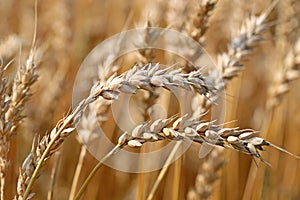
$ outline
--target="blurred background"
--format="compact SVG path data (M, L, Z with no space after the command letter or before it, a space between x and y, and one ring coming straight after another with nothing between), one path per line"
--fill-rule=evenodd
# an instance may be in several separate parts
M182 31L177 25L183 22L190 22L197 14L197 9L202 1L188 1L178 0L164 1L160 0L148 1L130 0L126 1L120 0L111 1L105 0L38 0L37 45L42 55L37 70L39 78L32 89L33 95L25 107L25 117L18 131L17 136L13 137L9 153L10 165L7 173L6 198L11 200L16 192L16 184L20 165L30 150L33 137L37 134L43 135L54 127L59 119L66 115L72 106L72 90L77 71L82 61L97 44L109 37L124 30L146 25L147 19L155 26L171 28ZM244 70L230 82L226 91L226 121L235 121L229 125L262 131L262 136L271 142L300 156L300 109L299 105L300 95L300 82L296 80L288 83L288 92L283 95L274 97L272 91L278 89L278 81L286 72L284 67L288 53L295 47L299 54L293 54L299 61L300 53L300 45L296 46L299 37L300 1L280 0L270 14L267 20L272 26L263 33L263 39L242 62ZM209 199L300 199L300 161L273 148L269 148L261 155L273 166L270 167L261 163L256 166L251 157L228 149L218 154L224 165L216 171L207 160L198 158L199 144L193 144L183 156L170 166L153 199L206 199L200 195L199 187L207 187ZM7 72L11 78L18 69L18 60L25 60L31 46L34 29L34 1L10 0L12 1L0 1L0 54L6 64L11 58L17 58ZM232 34L239 29L243 20L251 15L259 15L271 5L271 1L219 0L210 16L203 46L213 59L217 60L217 55L226 51ZM160 171L142 174L123 173L105 166L99 170L85 193L84 199L146 199ZM74 174L82 147L75 132L63 143L58 160L52 158L42 170L39 178L34 185L35 199L46 199L51 171L56 161L58 164L53 199L68 199ZM80 186L97 162L87 151L83 159L84 164L78 182ZM136 56L128 56L118 71L123 71L140 62ZM120 133L112 119L103 124L104 130L115 130L111 137L115 137ZM201 185L201 173L211 174L212 181L206 185ZM146 144L140 151L154 144ZM174 64L171 59L163 62ZM170 106L170 102L164 102L164 106ZM143 115L136 118L141 121ZM160 62L159 56L155 59ZM247 189L247 184L252 187Z

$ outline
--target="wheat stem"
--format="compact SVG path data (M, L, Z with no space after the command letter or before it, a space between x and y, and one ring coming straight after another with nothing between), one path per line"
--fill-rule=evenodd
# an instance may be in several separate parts
M56 182L56 176L58 168L58 164L59 166L61 152L59 151L55 153L55 158L53 167L51 173L50 181L50 185L47 196L47 200L52 200L53 198L54 187Z
M115 154L122 146L122 144L118 143L115 147L104 156L93 169L89 174L89 175L85 180L75 197L75 200L80 200L88 185L91 181L93 177L96 173L101 167L105 161Z
M83 164L87 150L85 146L83 145L82 144L79 158L78 163L76 166L75 174L74 174L71 188L69 198L69 200L73 200L75 196L77 187L78 185L78 183L80 175L83 165Z
M168 168L172 161L174 156L175 156L177 151L182 143L181 141L180 141L175 144L166 161L155 182L153 185L151 190L147 198L147 200L152 200L157 189L160 183L163 179L168 169Z

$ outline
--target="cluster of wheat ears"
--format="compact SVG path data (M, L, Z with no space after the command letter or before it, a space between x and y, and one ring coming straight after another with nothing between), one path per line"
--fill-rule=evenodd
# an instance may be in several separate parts
M47 1L49 8L39 1L1 2L1 16L11 14L14 4L19 5L17 19L9 17L1 26L0 45L0 106L0 199L83 199L248 199L266 198L273 199L300 199L300 186L296 179L300 177L299 162L299 110L298 106L299 91L294 80L299 79L300 50L299 25L299 1L271 1L250 3L241 1L196 0L192 1L179 0L142 2L138 1L95 2ZM88 95L71 108L71 92L77 68L84 57L92 47L110 34L130 29L130 26L144 28L137 43L146 47L157 40L159 36L149 30L155 26L177 31L193 39L207 50L216 64L207 70L204 66L195 66L180 57L161 50L144 48L120 57L114 61L110 59L122 51L121 41L113 47L113 52L102 63L98 63L98 77L94 80ZM136 174L122 173L103 165L106 161L111 159L122 150L144 153L162 148L174 141L174 146L158 171ZM130 95L135 108L132 112L138 125L125 132L118 129L110 108L114 102L122 101L123 95ZM99 161L91 157L85 145L100 137L99 128L116 144ZM177 100L172 94L174 90L192 92L190 112L183 113L176 101L189 102L185 98ZM223 123L213 118L212 111L217 102L226 103L227 114ZM173 163L175 155L186 141L191 141L191 148ZM213 147L207 156L201 159L196 156L201 145ZM182 55L202 56L191 46L182 47ZM271 178L281 171L285 171L281 175L284 183L289 181L293 188L281 188L280 179ZM167 113L163 119L155 107L159 104L164 107ZM14 26L19 27L20 34L10 34ZM122 114L124 108L120 108L117 116L126 122ZM113 19L110 31L107 21L109 15ZM293 116L288 116L287 108L294 111ZM292 122L284 121L282 112ZM33 38L31 44L22 38ZM276 109L281 111L281 117L276 115ZM76 130L80 130L82 138L77 135ZM88 16L84 10L92 9ZM291 106L287 107L287 100L291 101ZM237 158L229 158L230 152ZM139 169L144 168L141 159ZM239 110L236 104L244 105ZM220 96L229 94L225 99ZM175 41L176 48L181 48ZM124 160L124 165L131 161ZM289 166L284 167L284 160Z

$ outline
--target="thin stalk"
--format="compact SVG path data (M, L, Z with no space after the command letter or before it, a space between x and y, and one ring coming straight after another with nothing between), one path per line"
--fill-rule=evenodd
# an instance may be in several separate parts
M77 188L80 175L84 161L86 154L87 150L85 146L83 144L81 147L81 151L80 153L78 162L76 168L72 183L71 189L70 191L69 200L73 200L75 196L76 192L75 194Z
M182 141L180 141L175 144L166 161L163 168L162 169L159 174L152 188L150 193L147 198L147 200L152 200L157 189L159 185L166 173L169 165L171 164L172 160L176 153L182 143Z
M143 199L145 187L145 178L146 178L144 174L142 173L141 172L138 176L137 185L137 189L136 198L139 199ZM143 163L143 158L140 158L139 163L140 168L142 171L144 166ZM145 150L141 149L140 153L142 154L146 152Z
M49 189L47 197L47 200L51 200L53 199L53 195L54 187L56 180L56 176L59 163L60 159L61 151L60 153L59 151L55 153L55 159L53 167L51 173L51 177Z
M122 144L117 144L116 146L103 157L93 169L90 173L86 180L84 182L79 191L76 195L75 200L77 200L81 199L82 196L86 189L88 185L91 181L93 177L103 164L104 162L119 150L122 146Z
M173 180L172 195L172 199L174 200L178 200L179 198L180 183L181 181L180 177L181 175L182 161L182 157L179 158L179 159L175 161L174 166L174 175Z

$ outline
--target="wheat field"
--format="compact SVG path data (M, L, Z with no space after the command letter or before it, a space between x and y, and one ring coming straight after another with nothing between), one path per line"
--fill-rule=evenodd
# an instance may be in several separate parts
M296 0L231 0L155 0L151 1L59 0L27 1L0 1L0 109L0 200L11 199L70 199L113 199L118 200L185 199L189 200L210 199L248 200L253 199L300 199L300 89L299 75L300 57L300 2ZM109 44L98 51L91 52L99 44ZM103 138L110 142L110 146L103 143ZM124 51L130 46L136 50ZM201 149L206 154L201 157ZM93 64L95 68L87 68Z

